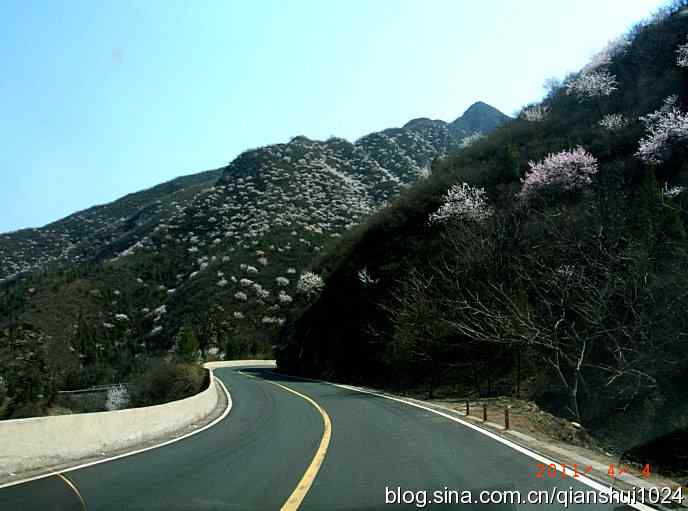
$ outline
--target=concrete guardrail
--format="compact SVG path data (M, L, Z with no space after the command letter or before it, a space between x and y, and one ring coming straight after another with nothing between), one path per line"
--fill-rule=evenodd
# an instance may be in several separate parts
M252 361L233 361L211 362L204 365L211 373L211 382L207 389L191 397L154 406L110 411L0 421L0 480L10 474L45 469L51 466L134 447L138 444L171 434L208 417L218 405L220 396L224 391L212 374L213 369L224 367L259 366L274 367L275 361L256 360Z

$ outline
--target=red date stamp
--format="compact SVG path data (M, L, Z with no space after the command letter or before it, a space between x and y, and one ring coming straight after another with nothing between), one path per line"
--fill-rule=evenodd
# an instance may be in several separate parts
M553 463L549 464L537 463L536 468L535 477L540 479L549 478L549 479L560 478L564 479L571 478L578 478L582 475L589 475L593 470L592 465L580 465L576 463L570 465ZM650 478L651 470L650 464L645 464L640 471L633 471L628 465L622 464L609 464L607 473L612 480L627 474L637 475L646 479Z

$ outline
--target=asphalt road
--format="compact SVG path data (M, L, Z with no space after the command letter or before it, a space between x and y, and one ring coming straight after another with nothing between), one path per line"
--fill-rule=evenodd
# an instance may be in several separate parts
M299 508L305 510L419 509L418 505L385 505L385 489L440 491L445 489L481 491L487 489L550 490L553 486L585 490L590 488L570 479L536 479L536 461L472 429L432 413L397 402L322 383L281 377L263 369L242 369L243 374L231 369L216 369L215 374L228 386L233 402L231 413L214 427L176 443L125 458L66 473L67 480L54 476L0 490L0 511L82 510L79 493L88 510L280 510L300 483L322 445L325 428L322 413L304 397L285 390L278 383L311 398L331 420L331 436L324 459ZM487 510L563 509L563 505L501 505L459 506ZM608 505L574 505L575 509L613 509ZM428 506L424 509L449 509L457 506Z

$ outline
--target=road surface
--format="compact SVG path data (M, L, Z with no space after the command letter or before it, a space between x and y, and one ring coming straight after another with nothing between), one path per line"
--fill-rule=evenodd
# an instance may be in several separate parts
M535 478L537 461L470 428L430 412L390 400L323 383L282 377L264 369L226 369L216 369L214 374L226 384L234 404L229 416L205 431L168 446L64 474L64 478L53 476L0 490L0 510L101 510L273 510L288 504L286 509L329 510L419 509L417 504L385 506L386 488L429 492L447 489L479 491L489 489L549 490L553 487L592 490L578 482ZM474 507L478 509L563 509L563 505L492 505ZM612 505L575 505L575 509L613 509ZM428 506L424 509L449 509L455 506Z

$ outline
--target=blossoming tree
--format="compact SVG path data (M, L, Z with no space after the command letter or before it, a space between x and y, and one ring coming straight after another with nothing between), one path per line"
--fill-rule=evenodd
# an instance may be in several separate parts
M615 76L607 71L590 70L582 72L576 76L568 80L565 84L567 94L576 96L581 100L607 96L617 90L617 81Z
M430 215L429 220L431 224L445 223L452 220L467 218L478 221L482 220L492 215L492 209L487 202L484 188L477 187L473 187L466 183L460 183L452 186L445 195L443 203L435 212Z
M580 146L574 149L549 154L545 159L539 162L529 162L530 168L523 181L521 196L528 196L535 191L548 188L554 188L566 191L574 191L579 190L590 184L593 176L598 172L597 159Z
M685 144L688 139L688 113L683 112L676 106L677 96L669 96L665 101L663 106L658 110L639 119L646 125L646 134L640 141L636 156L647 163L660 163L668 157L673 147L677 144Z

